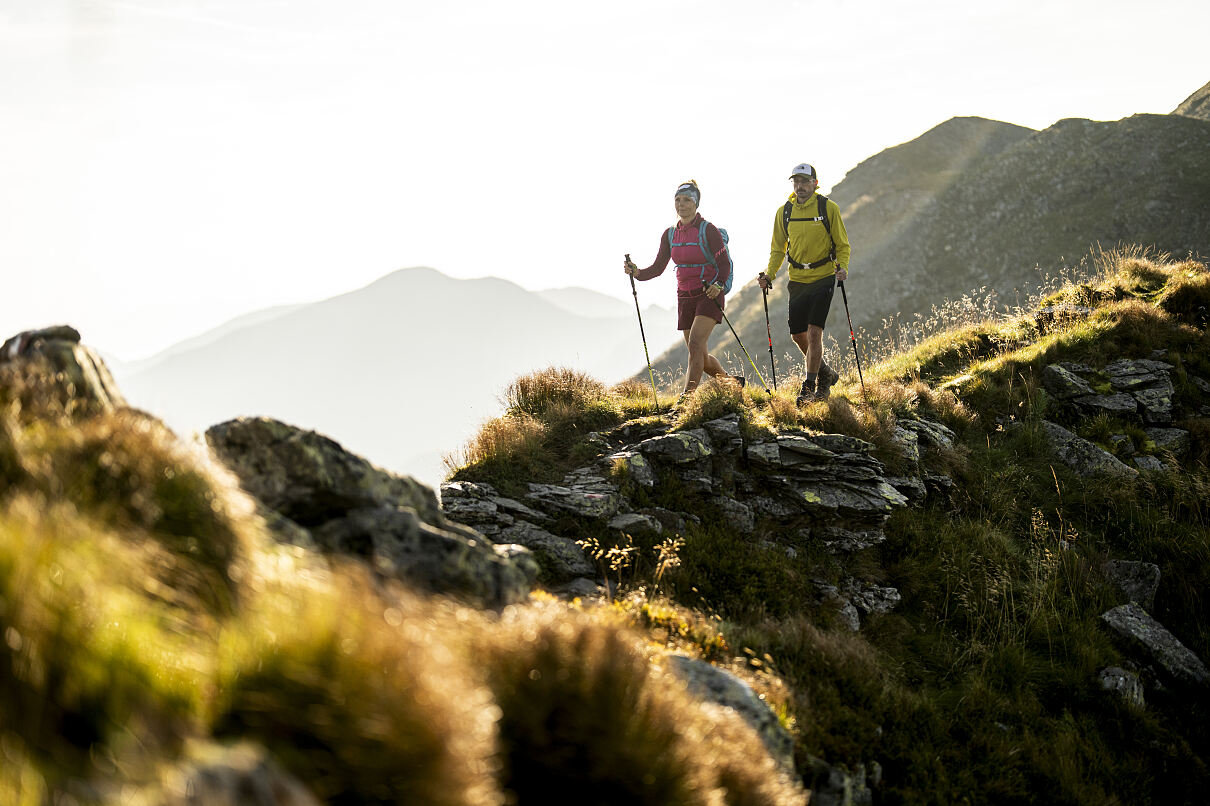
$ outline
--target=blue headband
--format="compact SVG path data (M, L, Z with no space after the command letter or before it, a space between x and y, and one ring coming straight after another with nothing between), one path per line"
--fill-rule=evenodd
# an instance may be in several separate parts
M695 205L700 205L700 189L689 183L684 183L678 187L674 196L686 195L693 198Z

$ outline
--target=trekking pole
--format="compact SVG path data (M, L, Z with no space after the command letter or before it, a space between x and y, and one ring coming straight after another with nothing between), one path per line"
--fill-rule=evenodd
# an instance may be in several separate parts
M868 397L866 391L862 374L860 358L858 351L847 300L847 295L845 291L844 282L840 281L838 284L842 293L843 300L850 331L851 342L853 346L857 368L863 391L863 396Z
M655 407L659 408L658 394L655 382L641 317L641 312L637 296L637 288L635 284L634 276L631 273L629 276L635 301L641 336L643 343L652 388ZM624 256L628 265L632 262L629 253Z
M723 309L714 298L706 296L719 310L744 354L748 359L766 392L772 393L761 375L755 363L746 349Z
M762 290L764 305L764 311L766 320L769 348L772 377L774 389L777 390L776 370L775 365L774 354L767 300L768 296L768 288L762 285ZM758 277L765 277L763 271Z

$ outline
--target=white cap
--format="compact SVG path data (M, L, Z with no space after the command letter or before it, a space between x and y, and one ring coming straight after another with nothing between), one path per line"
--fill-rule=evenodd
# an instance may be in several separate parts
M809 178L816 179L817 177L814 167L807 163L800 163L793 168L790 178L792 178L797 175L807 176Z

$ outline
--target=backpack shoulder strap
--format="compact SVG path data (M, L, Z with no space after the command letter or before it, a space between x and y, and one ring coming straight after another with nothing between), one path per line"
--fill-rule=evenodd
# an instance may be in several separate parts
M830 257L835 262L835 243L831 233L830 224L827 212L828 198L822 195L817 195L818 214L824 225L830 244Z
M782 212L783 229L785 233L787 241L789 240L789 224L792 213L793 200L785 202Z
M710 224L704 218L699 225L699 247L711 265L717 270L717 262L710 248L707 235L707 229Z

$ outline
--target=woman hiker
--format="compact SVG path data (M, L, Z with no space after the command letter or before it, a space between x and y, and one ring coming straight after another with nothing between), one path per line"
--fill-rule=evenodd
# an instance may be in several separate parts
M717 359L707 351L708 338L714 326L722 322L722 311L725 304L723 288L732 267L721 233L714 225L704 221L698 210L700 191L695 181L691 180L678 186L674 196L674 205L679 221L662 234L659 251L653 264L644 270L628 259L624 261L624 272L641 281L650 280L662 274L671 258L677 266L678 328L682 333L688 349L688 363L683 398L697 387L703 372L717 378L733 377L742 387L745 379L741 376L729 376Z

